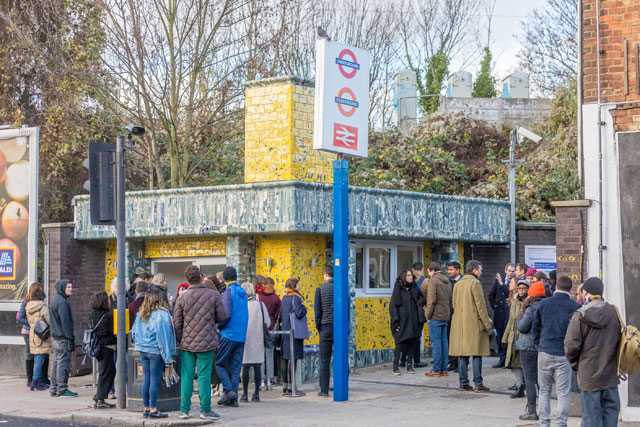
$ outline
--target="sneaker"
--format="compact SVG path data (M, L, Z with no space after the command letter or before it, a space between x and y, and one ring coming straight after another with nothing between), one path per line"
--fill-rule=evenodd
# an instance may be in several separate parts
M249 402L248 397L247 395L243 394L240 399L240 402L246 403Z
M411 374L415 374L415 371L412 365L410 364L408 364L407 367L407 373Z
M266 388L268 392L269 391L273 390L273 386L275 385L272 379L270 378L269 378L266 384Z
M401 375L400 371L398 366L394 366L393 369L393 374L397 376Z
M232 400L225 403L224 406L235 407L239 407L238 400L237 398L232 399Z
M77 397L79 393L73 392L67 389L64 393L60 394L58 394L58 396L63 397Z
M150 418L168 418L168 414L160 412L161 411L157 411L153 412L150 412L149 417Z
M149 418L150 411L148 410L144 410L143 413L143 418Z
M220 419L220 415L212 411L207 411L209 412L202 412L200 413L200 417L201 419L210 420L218 420Z
M259 394L255 393L252 395L251 402L254 403L260 402Z
M189 412L187 412L183 411L182 413L181 411L178 417L178 418L183 419L189 419L190 417L190 416Z
M329 394L324 392L318 392L318 396L321 397L329 397Z
M233 391L226 391L222 397L217 403L219 405L225 405L229 402L233 400L236 400L237 396L235 392Z
M406 362L400 362L399 367L403 367L403 369L406 365Z
M266 388L266 385L264 380L262 380L260 385L259 390L262 391Z

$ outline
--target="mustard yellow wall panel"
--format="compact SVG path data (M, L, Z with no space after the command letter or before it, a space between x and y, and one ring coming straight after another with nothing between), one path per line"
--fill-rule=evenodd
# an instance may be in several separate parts
M425 274L426 272L427 267L432 260L432 249L431 242L427 241L425 241L423 245L424 262L423 262L425 269Z
M464 242L460 241L461 242L458 242L458 257L459 263L460 263L462 268L462 272L464 272L464 265L465 267L464 258Z
M145 241L145 249L144 258L151 258L186 257L213 256L224 256L226 253L226 237L202 237L174 239L149 240Z
M117 245L115 240L108 240L104 243L106 244L105 259L105 289L110 296L111 292L111 282L116 276Z
M390 297L373 297L361 298L359 297L355 299L356 323L356 351L390 349L396 348L390 328L390 322L389 309Z
M283 297L285 284L288 279L294 277L300 279L301 293L305 299L305 303L311 336L304 344L310 345L318 344L319 340L315 326L313 313L315 290L324 283L323 276L323 268L326 262L326 237L317 235L292 234L258 235L256 241L256 273L268 277L272 277L276 283L276 292ZM268 257L274 263L270 266L266 266ZM316 265L311 267L310 263L311 259L316 259Z

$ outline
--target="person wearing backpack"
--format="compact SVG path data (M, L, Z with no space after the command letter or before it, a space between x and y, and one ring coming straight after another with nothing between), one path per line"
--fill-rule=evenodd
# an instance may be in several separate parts
M31 353L34 355L34 364L33 379L30 388L31 391L38 390L45 390L50 387L43 381L42 369L46 356L53 352L51 337L47 336L44 339L36 334L36 324L39 322L44 322L46 328L50 323L50 316L49 309L44 301L46 296L42 288L38 287L31 292L30 299L26 306L26 313L30 328L29 331L29 345ZM48 332L44 335L50 335Z
M57 293L50 305L50 315L51 319L50 328L50 332L53 339L53 345L54 359L51 376L50 393L52 397L76 397L78 394L68 389L68 380L71 364L71 356L75 348L75 344L74 323L69 299L73 293L73 285L70 280L62 279L57 282L55 286Z
M602 297L604 288L603 282L598 277L591 277L583 284L581 292L584 301L583 305L572 317L564 340L565 354L573 370L577 371L578 384L581 391L582 411L582 427L608 426L617 426L620 409L620 400L617 387L619 383L617 359L622 326L616 307L604 301Z
M95 409L113 408L115 405L105 402L115 379L116 369L114 354L116 349L117 340L113 332L113 316L110 310L111 306L111 302L107 293L103 291L97 293L93 296L91 301L92 309L90 320L89 328L94 330L96 341L99 347L96 358L98 363L98 382L96 394L93 397Z

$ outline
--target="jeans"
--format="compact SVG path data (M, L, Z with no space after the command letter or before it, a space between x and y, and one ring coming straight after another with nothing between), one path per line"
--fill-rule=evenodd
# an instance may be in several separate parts
M25 342L26 350L26 360L34 360L34 356L30 351L30 345L29 338L29 334L22 334L22 336Z
M98 399L107 399L110 390L114 383L116 372L116 364L113 356L115 352L113 349L101 346L97 359L99 376L98 377L98 383L96 397Z
M140 357L143 370L143 379L142 390L143 404L145 408L149 408L156 409L159 389L164 367L164 362L161 355L144 352L140 352Z
M46 354L36 354L35 353L34 358L33 380L36 380L42 378L42 369L45 359Z
M448 355L449 347L446 333L448 322L433 320L428 321L429 335L432 344L434 361L433 364L433 371L438 373L447 371Z
M567 423L570 403L570 399L569 395L571 384L571 367L565 356L553 355L543 352L538 352L538 382L540 387L539 396L539 414L541 426L550 426L550 401L552 385L555 381L558 400L557 407L557 424L561 427L566 427Z
M320 331L319 354L320 361L319 372L319 377L320 391L323 393L328 393L330 381L330 368L334 337L333 323L322 325Z
M527 402L529 404L535 405L536 403L537 368L538 352L533 350L520 350L520 356L524 377Z
M51 376L50 395L61 395L65 393L68 388L68 381L71 363L71 356L73 349L69 340L63 339L58 340L54 338L53 343L54 359Z
M242 362L245 343L230 340L226 338L221 338L217 351L216 366L216 370L225 391L226 392L233 391L237 396L239 386L240 374L242 366ZM230 375L227 372L225 368L227 361L229 361Z
M255 391L254 392L255 395L259 395L261 379L261 364L243 364L242 368L243 396L247 396L248 392L248 388L250 376L250 369L253 368L254 374Z
M614 427L618 425L618 421L620 409L620 400L617 387L596 391L581 391L582 413L582 427Z
M473 375L473 379L475 387L483 386L482 369L482 356L458 356L458 369L460 386L465 386L469 385L468 372L469 357L473 357L472 365Z
M197 372L198 392L201 413L207 412L211 411L211 388L210 384L213 361L213 351L201 352L190 352L183 349L180 353L181 363L181 412L189 412L191 408L191 400L193 392L193 387L194 373Z
M266 378L273 379L274 377L274 359L275 353L273 344L271 344L265 348L265 362L261 366L261 374L262 378Z

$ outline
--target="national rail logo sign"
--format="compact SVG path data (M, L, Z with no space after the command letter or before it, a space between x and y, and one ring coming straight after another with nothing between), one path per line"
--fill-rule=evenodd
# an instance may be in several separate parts
M369 79L371 54L367 51L333 41L322 39L316 42L315 110L314 119L314 149L345 154L355 157L366 157L368 150Z
M0 280L15 280L16 276L16 267L15 263L16 259L16 247L0 247Z

